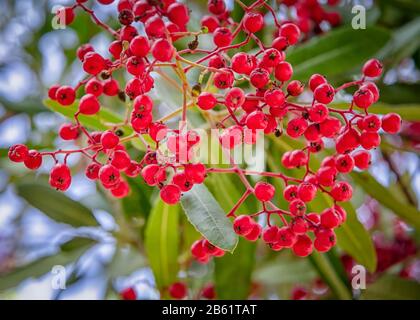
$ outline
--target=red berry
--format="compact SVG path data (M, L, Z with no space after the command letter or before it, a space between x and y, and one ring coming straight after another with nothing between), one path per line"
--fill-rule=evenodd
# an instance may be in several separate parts
M108 50L111 54L114 59L119 59L123 50L122 41L116 40L109 45Z
M366 82L359 88L364 90L368 90L373 94L374 100L373 98L373 103L377 102L379 98L379 90L375 83L371 82Z
M153 44L151 49L153 57L157 60L161 62L167 62L171 60L174 54L174 48L170 42L168 40L164 39L157 39Z
M294 80L290 82L287 87L287 91L290 96L298 96L303 92L304 88L304 84L297 80Z
M339 154L335 160L335 166L338 171L342 173L348 173L352 171L354 167L354 162L353 157L348 154Z
M88 93L95 95L96 97L100 96L103 92L103 86L102 82L95 78L92 78L92 79L88 81L85 87L85 92Z
M94 180L98 179L99 175L99 170L101 169L101 165L99 163L93 162L86 167L85 172L86 177L92 180Z
M336 149L338 153L347 153L352 151L357 148L360 144L361 140L361 138L359 134L355 129L351 128L346 131L336 138Z
M332 246L336 245L336 237L334 231L330 229L326 229L322 228L323 229L320 229L315 233L316 237L314 242L314 246L317 251L320 252L326 252L330 250Z
M216 298L216 294L214 286L215 285L209 284L202 289L201 293L202 297L206 298L207 299L211 300Z
M183 192L189 191L193 186L193 182L189 180L184 172L182 172L175 174L172 178L172 183L178 186L181 190Z
M368 77L378 77L381 75L383 67L379 60L375 59L369 59L364 65L362 70L364 75Z
M319 123L323 122L327 117L329 113L327 106L321 103L316 103L309 109L308 114L309 112L309 119L314 122Z
M254 222L250 216L245 215L241 215L236 217L233 223L233 227L235 232L239 235L245 236L249 234L253 230L254 226Z
M319 124L314 123L309 126L304 133L305 138L310 142L315 142L320 140L322 136L320 131Z
M100 105L99 102L96 97L92 94L86 94L80 99L79 104L79 112L82 114L89 115L93 115L97 113L100 109Z
M132 56L127 60L126 65L126 70L131 74L135 76L139 76L143 74L146 68L146 65L144 60L143 59L136 56Z
M124 170L130 165L131 161L130 157L126 151L122 150L116 150L113 154L111 162L111 165L120 170Z
M273 243L277 242L279 229L277 226L269 226L264 229L262 233L262 238L264 242L269 243Z
M201 22L201 26L203 27L207 27L209 33L211 33L220 26L220 22L219 21L216 17L208 15L206 15L202 17Z
M300 257L305 257L311 254L313 250L313 246L312 241L307 235L299 235L296 242L293 246L292 251L293 249L294 254Z
M68 166L64 164L56 164L52 169L50 173L49 180L50 185L58 190L64 191L68 189L69 188L71 184L71 179L72 181L70 170Z
M356 167L357 167L362 170L368 169L371 163L371 157L370 153L364 150L359 150L352 154L353 156Z
M187 293L187 288L185 284L180 282L176 282L171 285L168 290L171 297L175 299L182 299L186 297Z
M130 43L130 49L131 53L139 57L144 57L149 53L150 49L150 44L148 38L140 35L133 38Z
M168 184L162 188L160 192L160 196L163 201L168 204L173 205L179 202L181 196L181 192L180 188L176 185L172 184Z
M226 106L230 107L235 109L239 107L244 103L245 99L245 95L242 89L241 89L237 87L231 89L226 93L225 98L225 102Z
M341 121L334 117L327 117L325 120L320 123L320 131L323 136L328 138L332 138L333 137L340 131L341 127Z
M348 201L350 200L352 196L353 190L350 184L342 181L337 183L332 187L331 191L331 195L334 199L335 200L341 202Z
M338 213L334 209L330 208L327 208L321 213L320 220L321 225L325 228L331 229L337 227L341 222L341 218Z
M74 140L79 136L80 132L78 126L71 124L64 124L60 127L59 132L59 136L64 140Z
M296 200L292 200L289 205L289 211L294 215L304 215L306 211L306 206L304 202L300 199L294 199Z
M101 136L101 143L104 149L112 149L116 147L118 145L119 141L119 137L113 131L109 130L107 131L105 131Z
M83 67L84 71L92 75L96 75L98 74L105 69L106 65L104 58L99 54L95 52L89 52L84 56Z
M199 96L197 100L197 105L203 110L209 110L213 108L214 108L217 103L217 99L216 98L212 93L206 92L202 92Z
M268 183L264 182L258 182L255 186L255 190L254 190L256 198L261 201L266 202L264 201L269 201L273 198L275 194L275 190L274 186Z
M259 111L254 111L247 116L246 121L246 125L247 125L249 129L255 130L260 129L265 129L268 123L267 117L263 112Z
M384 131L391 134L395 134L398 133L401 127L401 118L398 114L394 113L389 113L382 117L382 124L381 126Z
M244 236L248 241L252 241L253 242L257 240L260 236L262 231L262 227L258 223L254 223L252 228L251 232Z
M76 95L75 91L72 87L68 86L61 86L61 87L57 89L56 95L56 99L60 104L64 106L68 106L74 103Z
M372 92L369 90L362 87L355 92L353 96L353 100L356 105L357 106L361 108L367 109L368 108L372 105L374 100L374 96Z
M9 148L8 155L9 159L14 162L23 162L28 156L29 151L27 147L28 146L26 146L22 144L16 144L18 145L14 145Z
M34 170L38 169L41 166L42 162L42 155L36 150L30 150L24 161L25 166L29 169Z
M226 6L224 0L208 0L208 9L212 14L219 15L223 14L226 10Z
M277 244L283 247L288 248L292 247L295 243L297 239L297 237L295 233L288 227L285 226L278 229L277 240L276 244Z
M166 29L165 24L161 17L157 16L159 15L155 15L149 18L148 18L144 25L145 25L145 30L148 36L154 38L163 38L165 34Z
M234 80L234 76L232 72L228 69L223 68L219 70L223 71L221 72L217 72L214 77L214 85L219 89L224 89L232 87Z
M370 132L364 131L360 136L360 143L363 148L367 150L369 150L375 148L379 146L381 141L380 135L376 132Z
M310 90L314 92L316 88L323 84L325 84L327 83L327 79L323 76L319 74L315 74L311 76L309 80L309 84Z
M120 182L120 174L119 170L112 165L108 164L101 167L98 173L98 176L101 182L105 188L111 188L116 185Z
M209 59L208 66L213 68L218 69L225 68L226 66L226 61L219 55L215 55ZM228 70L227 68L226 70Z
M207 170L205 166L201 163L198 163L194 164L186 164L184 167L184 171L186 175L187 179L191 180L194 183L199 184L204 182L206 176Z
M300 199L305 202L309 202L313 200L315 198L317 190L316 186L313 184L308 182L304 182L300 184L297 189L297 194L299 198Z
M289 136L293 138L296 138L300 136L305 132L308 127L308 125L307 121L303 118L296 118L288 122L287 126L286 131Z
M191 247L191 252L194 257L199 259L202 258L206 257L208 254L206 247L203 246L203 240L198 240L194 242Z
M321 167L318 171L316 176L320 185L328 187L333 185L336 178L337 173L337 169L334 167Z
M243 18L243 26L245 31L249 33L255 33L259 31L263 28L264 23L264 19L262 15L262 14L254 12L247 12Z
M364 117L362 123L362 129L371 132L377 132L381 127L381 122L380 118L376 115L375 114L371 114Z
M329 104L334 98L334 96L335 92L333 87L329 84L325 83L320 85L315 89L314 93L314 97L317 101L325 104Z
M257 68L253 70L250 75L250 81L253 86L257 88L262 88L266 86L270 80L270 76L268 71L265 69L261 68Z
M283 197L284 195L285 200L290 201L297 199L298 195L298 186L294 185L290 185L286 187L283 192Z
M126 181L122 180L110 189L112 195L117 198L123 198L127 196L130 192L130 187L128 183Z
M90 44L84 44L79 47L78 48L76 52L77 56L78 56L79 60L83 62L84 60L85 55L89 52L94 52L94 49L92 45Z
M213 39L214 43L217 47L225 47L230 45L233 39L232 33L231 32L228 28L224 27L219 27L214 31L213 35Z
M285 37L290 45L293 45L297 43L299 39L300 35L300 31L299 27L295 24L291 23L285 23L280 27L279 34L280 36Z
M264 100L268 106L269 105L271 107L280 107L284 104L285 100L285 96L283 92L281 90L277 89L270 89L272 90L267 90L264 95Z
M52 100L56 100L56 95L57 91L60 87L61 86L57 84L52 86L51 86L48 91L48 97Z
M118 82L114 79L111 78L103 82L103 88L104 94L110 96L114 96L118 94L119 92L119 87Z
M272 47L278 50L279 51L284 51L289 45L289 43L286 37L281 36L276 38L275 38L272 43Z
M283 82L288 81L291 77L293 73L293 69L291 65L288 62L282 61L275 67L275 78L280 81Z
M170 20L176 24L180 26L185 26L189 21L189 12L188 7L184 4L176 2L174 2L168 7L167 11L167 15Z
M66 8L61 8L57 10L57 13L56 13L59 18L59 21L64 23L65 25L69 25L74 21L75 17L74 11L73 8L69 7L64 7Z
M308 230L308 224L304 218L299 216L294 218L293 218L291 222L291 229L294 233L298 235L305 234Z
M270 49L265 50L261 60L262 67L263 66L267 68L271 68L276 66L282 61L285 59L285 53L274 48L270 48Z
M295 150L291 152L289 161L292 168L295 167L299 168L297 167L305 166L308 162L308 157L306 153L304 151L300 150Z
M135 292L134 288L130 287L125 289L120 293L120 295L123 300L136 300L137 298L136 292Z

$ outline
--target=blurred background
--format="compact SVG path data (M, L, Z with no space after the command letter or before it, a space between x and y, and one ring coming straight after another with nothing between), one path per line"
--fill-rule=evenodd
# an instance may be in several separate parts
M205 266L190 262L188 246L198 237L181 212L173 227L176 233L181 230L173 265L168 265L169 277L162 280L152 266L160 263L144 247L145 230L150 216L156 216L155 193L139 180L131 182L133 191L129 198L122 201L113 200L93 182L84 178L81 159L74 155L68 159L75 169L71 188L62 195L45 186L52 163L45 160L41 169L34 173L7 160L7 149L13 144L24 143L33 148L43 150L75 147L70 143L61 141L57 136L58 127L67 120L61 115L53 112L43 105L48 87L56 83L76 85L84 76L75 52L79 45L89 42L104 56L108 56L107 47L112 39L91 22L87 14L78 10L75 22L65 30L53 30L51 26L53 5L70 5L73 1L17 0L0 0L0 299L115 299L127 287L134 287L139 299L160 299L160 287L179 279L186 281L191 289L190 297L198 298L203 287L214 284L219 298L298 299L350 298L351 297L420 299L420 262L418 255L420 216L418 199L420 195L420 5L417 0L341 1L330 7L326 1L318 1L327 12L337 12L340 17L340 24L331 20L319 21L308 29L304 41L294 50L306 50L306 57L324 54L342 45L350 44L350 51L323 64L298 68L304 63L291 51L289 60L295 68L295 78L304 81L314 72L326 74L334 85L356 77L364 61L373 56L383 59L387 71L379 81L381 101L371 109L375 113L398 112L404 119L401 135L390 137L383 134L381 148L374 151L372 167L367 175L356 173L352 178L356 187L348 227L353 232L351 236L339 235L338 248L327 254L315 254L307 259L298 259L286 252L271 253L262 245L241 243L233 256L222 258ZM166 114L175 108L179 99L157 79L155 94L160 101L159 113ZM367 290L352 290L350 283L351 270L354 264L362 264L368 269ZM352 17L351 8L360 3L367 9L367 31L349 29ZM116 2L108 7L89 0L87 6L93 8L101 20L107 21L116 28ZM200 29L200 17L206 13L206 0L187 1L194 11L190 24L192 29ZM55 275L51 271L54 265L66 265L67 288L62 290L51 285ZM274 171L279 164L283 145L273 142L267 147L278 163L267 166ZM295 8L281 4L278 19L298 19ZM267 16L263 37L268 40L274 30L271 18ZM235 181L223 181L227 194L240 195L235 187ZM226 2L236 18L243 13L231 0ZM350 96L344 94L337 99L337 107L344 107ZM210 179L208 187L214 190L219 182ZM217 198L223 207L230 205L227 199ZM317 44L330 35L327 47ZM118 100L109 100L110 104L118 111ZM141 155L142 151L133 146L130 152ZM209 37L199 44L208 47ZM229 280L234 275L234 286ZM162 250L160 242L156 250ZM186 46L181 40L179 46Z

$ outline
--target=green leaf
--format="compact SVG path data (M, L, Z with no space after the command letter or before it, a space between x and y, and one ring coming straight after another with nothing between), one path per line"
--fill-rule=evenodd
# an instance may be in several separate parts
M393 32L392 38L389 42L383 49L379 55L380 59L386 59L387 65L394 65L399 63L403 59L412 55L420 46L420 17L407 23Z
M361 299L370 300L418 300L420 296L420 284L414 281L408 280L395 276L387 275L383 275L382 277L362 291Z
M147 186L139 179L127 179L131 189L131 195L122 199L122 205L124 213L127 217L142 217L147 218L147 217L151 209L152 189Z
M383 186L373 178L368 172L358 173L354 172L350 174L354 180L359 186L363 188L365 192L374 198L384 206L391 210L403 220L417 229L420 229L420 212L416 208L409 204L402 201L391 192L390 193L389 189Z
M369 113L382 114L393 112L399 114L404 120L413 121L420 121L420 104L390 104L379 102L369 107ZM349 105L348 103L332 103L331 107L339 109L348 109ZM382 91L381 93L381 101L382 99ZM420 91L420 85L418 89ZM418 99L418 95L416 98ZM403 92L402 95L403 97Z
M253 277L254 281L269 286L276 286L285 284L308 283L314 280L317 276L307 259L286 259L282 255L282 257L263 265L254 272Z
M91 210L79 203L69 198L62 193L42 184L32 183L26 183L24 184L17 185L17 191L18 195L25 199L29 204L38 209L55 221L68 224L75 227L90 226L99 226Z
M401 107L413 105L418 108L420 102L420 98L418 93L420 90L420 84L416 83L411 84L401 83L390 85L383 85L379 86L380 92L380 102L395 105L399 108L398 104L402 106ZM372 108L376 106L376 104L372 106ZM369 111L370 113L371 108L370 106Z
M159 198L157 202L154 206L147 223L145 234L145 247L150 265L152 269L158 288L162 290L168 286L176 280L179 267L178 263L179 243L180 236L179 233L179 205L171 206L165 203Z
M189 220L196 229L210 242L214 245L226 251L233 252L238 242L238 237L233 230L230 220L226 217L226 213L222 209L211 193L209 191L202 183L194 186L191 190L184 194L181 200L181 204Z
M251 287L251 277L255 264L256 243L250 242L244 239L240 239L236 248L233 254L227 254L220 258L215 258L215 270L214 274L216 294L219 299L246 299L250 293ZM234 175L216 174L206 179L209 186L215 195L215 197L218 202L226 212L232 208L241 196L241 191L234 182L237 177ZM237 213L242 212L246 214L250 212L248 206L249 202L245 202Z
M309 78L313 73L319 73L330 77L342 74L353 69L361 66L365 61L373 56L387 43L390 38L390 33L383 29L376 27L369 27L365 30L356 30L349 28L343 28L332 31L321 37L316 37L304 44L297 47L288 54L288 62L292 64L294 69L294 78L301 79Z
M101 110L95 115L90 116L82 115L78 117L81 124L91 129L98 130L106 130L110 127L104 124L106 123L119 123L123 122L122 117L118 115L103 107L101 107ZM57 102L50 99L44 100L44 105L53 111L59 113L68 118L74 121L74 115L78 109L78 99L72 105L68 106L62 106ZM124 135L129 135L134 131L128 126L124 126Z
M37 278L51 271L53 266L58 265L66 265L76 260L96 243L94 240L90 239L77 237L65 243L61 246L62 250L54 255L40 258L39 259L19 267L8 273L0 275L0 291L1 291L15 287L25 280L31 278Z

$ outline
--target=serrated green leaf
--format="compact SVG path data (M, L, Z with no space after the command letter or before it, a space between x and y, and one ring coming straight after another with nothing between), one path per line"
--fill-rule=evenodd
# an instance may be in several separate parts
M418 229L420 229L420 212L416 208L411 205L407 203L403 202L392 193L385 187L383 186L377 181L367 172L358 173L354 171L351 175L355 182L361 187L365 190L365 192L374 198L380 203L384 206L391 210L402 219L409 224Z
M294 69L294 78L300 80L309 78L313 73L319 73L330 77L342 74L360 66L367 60L376 54L389 40L391 36L387 30L376 27L369 27L364 30L356 30L349 28L342 28L331 31L320 37L315 37L306 43L295 48L289 52L287 58L288 62L292 64Z
M184 194L181 200L181 204L189 220L196 229L210 242L214 245L226 251L233 252L238 242L238 237L233 230L232 225L225 212L206 187L202 184L197 184L189 191Z
M26 183L24 184L17 185L17 191L18 195L25 199L29 204L38 209L55 221L68 224L75 227L90 226L99 226L91 210L66 196L62 193L42 184L32 183Z
M180 209L179 205L171 206L165 203L159 198L154 206L147 223L145 234L145 247L150 265L152 269L158 288L162 290L164 289L176 280L179 267L178 263L179 245L179 213Z
M26 265L20 266L12 271L5 274L0 274L0 291L1 291L15 287L25 280L32 278L37 278L51 271L53 266L58 265L66 265L76 260L96 243L94 240L85 238L75 238L61 245L61 248L66 248L56 254L49 256L40 258Z

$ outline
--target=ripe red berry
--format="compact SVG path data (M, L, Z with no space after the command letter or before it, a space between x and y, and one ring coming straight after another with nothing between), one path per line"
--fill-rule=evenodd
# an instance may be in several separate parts
M175 299L182 299L186 297L187 293L187 288L185 284L180 282L176 282L171 285L168 290L171 297Z
M74 103L76 95L75 91L72 87L68 86L62 86L56 90L56 99L60 104L64 106L68 106Z
M294 80L290 82L287 87L287 91L290 96L299 96L304 90L304 84L297 80Z
M294 185L290 185L286 187L283 192L283 197L284 195L285 200L290 201L297 199L298 195L298 186Z
M336 138L336 148L337 152L342 154L350 152L357 148L360 144L361 140L360 134L355 129L351 128L346 131Z
M224 0L208 0L208 9L212 14L219 15L223 14L226 10L226 6Z
M144 25L145 25L145 30L148 36L154 38L163 38L165 34L166 29L165 24L162 18L157 15L151 16L153 17L148 18Z
M289 136L293 138L296 138L300 136L305 132L308 127L308 125L307 121L303 118L296 118L288 122L287 126L286 131Z
M320 220L321 225L325 228L331 229L336 227L341 224L341 219L339 215L335 210L331 208L327 208L321 213Z
M348 154L339 154L335 160L335 166L338 171L342 173L348 173L352 171L354 167L354 162L353 157Z
M349 183L345 182L342 181L337 183L332 187L331 191L331 195L334 199L335 200L341 202L345 201L349 201L351 199L353 191L352 187Z
M120 174L119 170L112 165L108 164L101 167L98 173L98 176L100 180L104 187L109 189L116 185L120 182Z
M317 189L315 185L309 182L304 182L300 184L297 189L297 194L299 198L300 199L305 202L309 202L313 200L314 199L316 195Z
M297 240L297 237L295 233L288 227L284 226L284 227L279 228L277 237L278 237L276 244L286 248L289 248L293 246Z
M34 170L38 169L41 166L42 162L42 155L36 150L30 150L24 161L25 166L29 169Z
M79 111L81 114L90 115L96 114L100 109L100 105L99 102L96 97L92 94L86 94L80 99L79 104Z
M139 57L144 57L149 53L150 49L150 44L148 38L140 35L133 38L130 43L130 49L131 53Z
M101 165L99 163L93 162L86 167L85 172L86 177L92 180L95 180L99 178L99 170L101 169Z
M381 126L384 131L391 134L395 134L398 133L401 127L401 118L398 114L394 113L389 113L382 117L382 124Z
M262 232L262 226L257 223L253 223L253 226L251 232L246 235L245 234L245 238L249 241L253 241L251 242L257 241L260 236Z
M300 217L298 216L292 219L290 227L293 232L297 235L305 234L308 230L308 224L305 219L304 217Z
M334 99L335 92L333 87L329 84L325 83L320 85L314 90L314 96L315 100L321 103L328 104Z
M246 215L241 215L236 217L233 223L233 227L235 232L239 235L245 236L249 234L253 230L254 226L254 222L250 216Z
M271 68L276 66L277 65L286 58L284 52L278 50L274 48L270 48L270 49L265 50L261 60L261 65L267 68Z
M164 39L158 39L153 43L151 51L154 58L159 61L163 62L167 62L171 60L174 54L174 48L170 42L168 40Z
M214 77L214 85L219 89L224 89L232 87L232 86L234 82L234 76L232 72L228 69L223 68L219 70L223 72L217 72Z
M104 58L99 54L95 52L89 52L85 54L83 63L83 67L84 71L92 75L96 75L98 74L105 69L106 65Z
M114 167L120 170L124 170L130 165L131 161L130 157L126 151L122 150L115 150L112 156L111 163Z
M137 299L137 295L134 288L130 287L129 287L127 288L126 288L121 292L120 293L121 298L124 300L135 300Z
M319 74L315 74L311 76L309 80L309 86L311 91L314 92L316 88L323 84L325 84L327 83L327 79L323 76Z
M225 98L225 103L228 107L233 108L235 109L239 107L244 103L245 99L245 95L242 89L235 87L236 88L232 88L226 93Z
M377 132L381 127L381 122L380 118L376 115L375 114L371 114L364 117L362 123L362 129L371 132Z
M378 101L379 97L379 90L375 83L371 82L366 82L359 88L364 90L368 90L373 94L374 100L373 98L373 103L375 103Z
M265 129L268 123L267 116L262 112L257 110L249 114L246 119L246 125L247 125L249 129L256 130L261 129Z
M264 99L265 103L271 107L275 108L276 107L280 107L284 104L285 100L285 96L283 92L281 90L277 89L270 89L272 90L267 90L264 95Z
M216 298L216 294L214 286L215 285L209 284L203 288L201 292L201 296L207 299L211 300Z
M279 229L277 226L269 226L262 230L262 238L264 242L269 243L273 243L277 242Z
M264 19L262 15L262 14L255 12L247 12L244 17L243 20L243 26L245 31L249 33L255 33L259 31L263 28L264 23Z
M230 45L233 39L232 33L231 32L228 28L224 27L219 27L214 31L213 35L213 39L214 43L217 47L225 47Z
M56 164L52 169L50 172L49 181L50 185L54 188L58 190L65 191L70 187L72 179L71 176L70 170L68 166L64 164Z
M52 86L51 86L48 91L48 97L53 100L56 100L56 95L57 91L60 87L61 86L57 84Z
M320 252L326 252L330 250L332 246L336 245L336 237L334 231L330 229L326 229L322 228L315 232L316 237L314 242L314 246L317 251Z
M119 92L119 85L116 79L111 78L103 82L103 90L104 94L110 96L114 96L118 94Z
M316 103L309 109L308 114L309 112L309 119L314 122L319 123L323 122L328 116L329 112L327 106L321 103Z
M66 8L61 8L57 10L57 13L56 13L58 17L60 22L64 23L65 25L69 25L74 21L75 17L74 11L73 8L69 7L64 7Z
M381 141L380 135L376 132L372 132L364 131L360 136L360 143L363 148L367 150L369 150L375 148L379 146Z
M201 26L203 27L207 27L209 33L211 33L220 26L220 22L216 17L208 15L206 15L202 17L201 22Z
M373 93L369 90L364 88L360 88L355 92L353 96L353 100L356 105L357 106L361 108L367 109L368 108L372 105L374 101L374 97Z
M305 166L308 162L308 157L306 153L304 151L300 150L295 150L290 153L290 157L289 159L291 167L294 168L294 167L298 168L302 166Z
M261 88L265 87L268 83L270 79L270 77L269 72L265 69L261 68L257 68L253 70L250 75L250 81L253 86L257 88Z
M368 169L370 165L371 161L371 157L370 153L364 150L359 150L352 154L356 167L357 167L362 170Z
M120 180L117 184L110 189L112 195L117 198L123 198L129 195L130 191L130 187L128 183L124 180Z
M293 45L297 43L299 39L300 35L300 31L299 27L295 24L291 23L285 23L280 27L279 34L280 36L285 37L290 45Z
M261 201L269 201L273 198L275 194L275 190L274 186L266 182L258 182L255 186L255 190L254 190L256 198Z
M168 17L171 21L179 26L185 26L189 21L189 11L188 7L184 4L178 2L174 2L168 7L167 11L167 15Z
M112 149L116 147L117 146L119 142L119 138L117 134L110 130L106 131L101 135L101 143L104 149Z
M304 215L306 211L306 206L304 202L300 199L294 199L296 200L292 200L289 205L289 211L294 215Z
M333 185L336 178L337 173L337 169L334 167L321 167L318 171L316 175L319 183L320 184L327 187Z
M275 71L274 74L276 79L282 82L288 81L291 77L293 73L293 69L290 63L286 62L287 61L282 61L275 67Z
M207 170L205 166L201 163L196 163L194 164L186 164L184 167L184 171L188 179L197 184L203 183L206 176Z
M168 204L173 205L179 202L181 196L181 192L180 188L176 185L172 184L169 184L161 188L160 195L160 196L163 201Z
M381 75L383 67L379 60L375 59L369 59L364 65L362 70L364 75L368 77L378 77Z
M28 156L29 151L27 147L28 146L26 146L22 144L16 144L18 145L14 145L9 148L8 155L9 159L14 162L23 162Z
M305 257L311 254L313 250L313 246L312 241L307 235L299 235L296 242L293 246L292 249L295 255L299 256L300 257Z
M85 92L88 93L95 95L96 97L100 96L103 92L103 86L102 82L95 78L93 78L87 82L85 88Z

